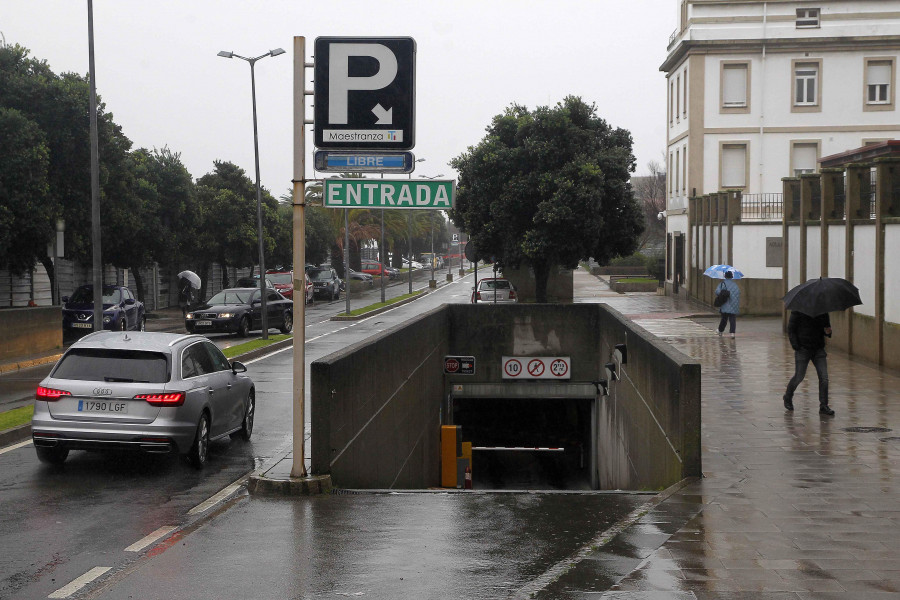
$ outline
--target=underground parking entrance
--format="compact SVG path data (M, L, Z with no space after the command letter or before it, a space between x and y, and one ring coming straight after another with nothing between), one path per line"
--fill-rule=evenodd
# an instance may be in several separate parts
M313 362L310 369L311 474L330 475L335 488L385 490L464 488L465 466L470 467L472 485L477 491L512 489L535 490L661 490L687 477L700 475L700 363L669 347L610 307L600 304L524 304L510 305L444 305ZM455 430L452 442L445 441L445 430ZM449 359L465 356L465 363Z
M473 384L461 386L450 396L451 422L459 427L460 439L471 444L471 476L474 490L593 490L598 483L590 475L596 471L591 440L596 439L592 416L596 414L596 389L590 385L531 385L519 383L501 384Z

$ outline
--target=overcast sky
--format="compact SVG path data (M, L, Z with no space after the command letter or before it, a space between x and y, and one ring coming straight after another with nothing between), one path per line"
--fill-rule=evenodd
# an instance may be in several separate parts
M457 176L446 164L453 158L480 141L491 118L513 102L532 107L555 104L570 93L595 104L602 119L632 132L638 175L646 173L649 160L661 162L665 144L666 89L664 75L657 69L665 58L668 36L676 28L678 0L464 0L449 1L351 0L93 0L97 91L136 148L168 147L178 153L195 179L212 170L214 159L236 162L254 179L254 166L250 69L247 62L216 57L220 49L246 56L257 56L280 46L287 54L265 58L255 65L262 183L278 197L292 185L292 51L294 35L307 39L307 60L311 62L313 41L318 36L410 36L417 42L415 157L424 159L415 174ZM33 57L47 60L54 72L88 73L87 0L1 0L0 29L7 44L17 43L30 49ZM307 154L313 153L311 129L307 139ZM310 158L306 175L313 177Z

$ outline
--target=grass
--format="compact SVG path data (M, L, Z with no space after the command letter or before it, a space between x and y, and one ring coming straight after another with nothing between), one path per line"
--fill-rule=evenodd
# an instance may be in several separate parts
M377 303L351 311L348 315L352 316L356 316L382 308L396 303L406 299L418 296L422 292L415 292L412 294L406 294L381 302ZM338 313L342 316L347 316L349 313Z
M278 334L280 335L269 336L268 340L259 339L250 341L223 349L223 353L229 359L261 347L267 346L273 343L292 337L292 334Z
M0 413L0 431L8 429L29 423L31 421L33 413L33 406L25 406Z
M618 282L623 283L658 283L657 279L645 277L630 277L626 278L621 278L617 279Z

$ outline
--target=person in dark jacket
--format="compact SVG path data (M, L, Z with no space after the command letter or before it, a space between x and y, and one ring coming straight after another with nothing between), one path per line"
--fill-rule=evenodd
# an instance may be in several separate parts
M731 338L735 338L736 326L736 317L740 309L740 290L733 278L733 273L727 270L724 275L725 279L721 283L715 290L715 294L717 297L726 290L729 292L728 298L720 308L721 318L716 332L719 336L723 335L727 323L728 324Z
M785 409L793 411L793 394L805 376L808 363L812 361L817 373L819 382L819 410L821 414L832 416L834 412L828 405L828 388L827 355L825 349L825 337L831 337L832 332L829 315L825 314L812 317L800 312L792 311L788 324L788 336L795 353L795 372L788 384L783 400Z

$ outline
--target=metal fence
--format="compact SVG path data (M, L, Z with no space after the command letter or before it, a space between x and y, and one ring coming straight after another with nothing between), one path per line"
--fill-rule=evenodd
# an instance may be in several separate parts
M741 221L759 221L782 220L782 211L783 193L760 193L758 194L743 194L741 200Z

